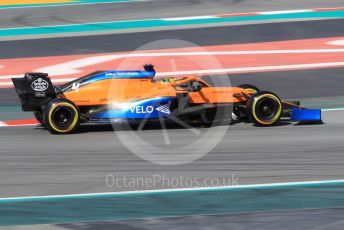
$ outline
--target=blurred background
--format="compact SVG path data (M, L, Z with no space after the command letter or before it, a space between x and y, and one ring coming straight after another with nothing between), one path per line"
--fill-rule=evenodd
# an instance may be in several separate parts
M23 0L0 1L0 204L0 225L5 229L234 229L342 229L343 200L342 195L343 162L344 58L344 2L340 0L302 0L296 1L276 0ZM21 77L27 72L47 72L56 86L98 70L139 69L146 63L154 64L158 78L191 75L197 75L216 85L226 84L234 86L246 83L253 84L262 89L276 92L281 98L301 100L303 106L323 109L324 125L299 126L291 124L268 128L261 128L246 124L238 124L230 127L222 133L216 146L205 156L188 164L158 165L134 155L111 127L84 128L80 133L64 136L55 136L35 127L37 122L31 113L23 113L11 81L11 77ZM173 147L162 144L162 130L148 128L131 139L139 138L160 149L163 156L165 149L194 142L197 137L187 129L169 129L168 134ZM219 135L219 130L213 128L200 131L210 136ZM211 191L203 187L215 187Z

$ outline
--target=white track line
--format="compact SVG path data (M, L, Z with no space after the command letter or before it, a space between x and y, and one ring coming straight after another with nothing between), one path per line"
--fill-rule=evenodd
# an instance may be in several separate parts
M165 72L157 73L156 77L157 76L167 76L186 75L199 74L201 75L206 74L237 73L245 72L266 71L276 71L294 69L295 69L318 68L344 66L344 62L332 62L328 63L323 63L301 64L286 65L272 66L265 66L253 67L231 68L218 69L198 70L187 71L169 72Z
M282 14L297 13L313 12L315 10L311 9L301 9L299 10L289 10L275 11L259 12L257 12L258 14L263 15L267 15Z
M216 69L196 70L187 71L165 72L161 72L156 74L157 77L175 76L182 75L193 75L216 74L226 74L239 73L252 72L275 71L290 70L299 69L316 68L335 67L344 66L344 62L332 62L328 63L323 63L301 64L286 65L270 66L247 67L233 68ZM60 79L58 78L54 79L53 77L52 82L66 82L76 78L66 78ZM11 82L0 82L0 86L11 86L14 84ZM1 76L4 77L9 77L7 76Z
M75 78L71 77L73 78L54 78L56 79L52 78L51 81L54 83L63 83L71 81L77 79L74 77ZM0 82L0 86L13 86L13 83L11 82ZM18 75L19 78L20 76L20 78L24 76L22 75Z
M111 2L106 1L102 2L94 2L76 3L72 3L54 4L48 4L34 5L20 6L3 7L5 6L0 7L0 10L4 10L19 9L30 8L34 8L53 7L59 7L70 6L89 5L109 4L120 3L127 3L136 2L147 1L151 1L149 0L125 0L121 1Z
M91 57L60 64L54 66L60 66L60 65L64 68L70 63L82 62L82 65L79 67L85 66L89 60L90 64L95 64L113 60L121 58L146 57L153 57L176 56L203 56L238 55L253 55L276 54L292 54L315 53L344 53L344 49L302 49L300 50L271 50L237 51L226 51L204 52L181 52L159 53L140 53L120 54L99 56ZM22 77L19 75L3 75L5 76L0 76L0 80L6 80L11 78ZM247 67L250 68L255 68L253 67ZM62 73L58 75L63 75ZM0 86L5 84L0 84ZM77 64L73 64L74 66Z
M220 16L225 14L220 14L218 15L211 15L193 16L183 17L161 18L157 18L141 19L135 20L113 21L106 21L90 23L71 24L55 25L50 26L32 27L7 28L1 28L0 30L15 30L19 29L40 28L60 27L65 26L88 25L94 25L108 23L124 22L141 21L157 20L170 21L181 21L190 20L205 19L224 18ZM336 9L328 8L330 9L322 8L318 8L314 9L310 9L290 10L275 11L257 12L252 12L232 13L233 17L242 15L253 14L250 16L261 15L268 15L283 14L298 13L317 12L320 10L327 11ZM112 2L107 2L85 3L70 3L62 4L42 5L24 6L1 8L0 9L1 10L5 9L6 10L20 8L44 7L60 7L67 6L90 5L104 4L123 3L128 3L144 1L152 1L150 0L122 0L124 1ZM343 8L338 8L338 10L343 10ZM232 14L227 14L230 15Z
M344 38L343 40L340 40L330 41L325 44L332 45L344 46Z
M321 109L322 112L339 111L343 111L344 109L344 108L324 108L326 109Z
M203 187L185 188L163 189L150 190L128 191L118 192L96 193L73 194L61 195L34 196L14 197L4 198L0 198L0 202L11 201L15 201L35 199L39 199L62 198L71 198L92 197L112 195L116 196L117 195L127 195L154 194L175 192L196 191L204 192L211 191L238 189L249 189L268 188L272 188L288 186L296 186L319 185L329 185L337 183L344 183L344 180L327 180L325 181L312 181L294 182L272 183L261 184L243 185L228 186L212 187Z
M197 16L183 17L167 18L163 18L160 20L169 21L178 21L189 20L204 19L209 19L218 18L217 16L213 15L210 15L206 16Z
M131 20L113 21L102 21L98 22L80 23L62 24L53 25L34 27L17 27L1 28L0 31L15 30L27 29L31 29L40 28L40 29L45 28L65 27L74 26L94 25L102 24L107 23L127 22L138 22L142 21L155 20L153 19L145 19L141 20Z
M12 78L19 78L23 77L24 73L23 75L6 75L0 76L0 80L8 80Z

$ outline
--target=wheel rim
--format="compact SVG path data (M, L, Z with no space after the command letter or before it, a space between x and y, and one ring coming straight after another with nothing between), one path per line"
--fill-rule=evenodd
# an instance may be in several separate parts
M262 120L270 120L276 115L279 105L276 101L270 98L266 98L258 102L256 108L256 113L258 117Z
M52 116L52 120L56 126L60 128L65 129L69 128L73 122L73 119L75 115L75 113L70 107L62 106L63 107L59 107L54 110Z
M260 97L258 97L255 101L253 108L254 116L258 122L267 125L271 124L275 122L279 119L281 112L281 104L277 97L276 97L272 95L263 95Z
M53 130L57 132L63 133L71 131L77 125L78 121L78 112L76 108L72 105L68 103L62 102L60 103L54 104L49 114L49 122Z

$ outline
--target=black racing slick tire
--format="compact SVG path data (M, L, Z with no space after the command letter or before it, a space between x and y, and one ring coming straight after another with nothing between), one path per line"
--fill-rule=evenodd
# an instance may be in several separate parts
M234 105L233 108L233 113L235 117L236 118L232 120L239 120L243 118L246 119L247 117L245 110L246 109L241 109L241 107L237 105ZM260 92L260 89L254 85L248 84L243 84L236 86L243 89L252 91L253 94L256 93Z
M261 92L259 91L261 90L257 87L253 85L249 84L242 84L238 86L237 87L250 90L254 92L255 93Z
M69 100L61 98L56 98L50 102L47 106L45 111L43 115L46 127L51 133L56 134L68 134L74 132L78 128L80 121L80 113L77 107L74 103Z
M276 124L280 119L282 115L283 110L282 103L279 97L275 94L271 92L265 91L261 91L251 96L248 105L248 112L249 118L253 121L255 125L260 126L272 126Z

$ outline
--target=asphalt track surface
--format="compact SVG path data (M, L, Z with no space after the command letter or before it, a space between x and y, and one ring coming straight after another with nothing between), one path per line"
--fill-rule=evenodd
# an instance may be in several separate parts
M296 2L292 2L287 0L276 0L272 1L260 0L250 1L252 0L219 0L215 1L199 0L147 0L149 1L135 2L113 3L108 4L84 5L34 8L12 9L0 9L0 28L12 28L19 27L73 24L92 22L112 21L159 18L178 17L183 17L214 14L266 11L293 10L305 9L317 7L317 8L328 7L343 7L341 0L326 0L326 2L321 0L301 0Z
M0 43L0 58L34 57L93 53L102 53L119 51L127 51L134 50L149 42L164 39L175 39L184 40L202 46L262 42L301 39L343 36L344 26L344 19L334 19L332 20L322 20L298 22L289 22L266 24L233 26L190 29L166 31L162 32L145 32L137 33L139 39L131 34L99 35L80 37L38 39L15 41L4 41ZM258 86L263 89L268 89L273 91L285 98L310 98L343 96L341 83L344 77L342 68L335 68L331 69L322 69L291 71L285 71L265 73L247 74L236 74L228 75L233 86L249 82ZM18 99L13 89L0 89L0 105L18 105ZM173 43L171 46L165 48L174 48Z
M105 182L106 175L137 177L150 177L154 175L163 175L170 178L180 177L219 178L238 177L238 184L252 184L277 182L342 179L344 174L343 161L344 126L343 111L329 111L324 113L324 125L298 125L283 123L278 127L264 128L255 127L249 124L238 124L230 126L222 141L208 154L195 162L185 165L166 166L153 164L143 160L132 153L121 143L111 127L84 127L81 132L73 135L61 136L48 135L46 131L29 127L0 127L0 197L61 194L151 189L143 187L108 187ZM0 42L0 58L60 55L78 53L90 53L132 50L148 41L167 38L177 38L192 41L200 45L204 45L283 40L319 37L343 36L344 26L343 20L327 20L323 21L289 22L278 24L251 25L232 27L223 27L156 32L138 33L139 39L129 34L93 36L84 37L82 44L77 37ZM259 223L261 229L293 228L290 223L295 224L295 229L301 226L311 229L341 229L340 210L329 209L311 212L271 213L219 216L214 218L201 220L197 217L170 220L165 224L163 219L155 229L181 227L186 223L195 222L201 227L214 227L211 221L224 224L215 226L221 229L228 227L240 229L256 227ZM266 81L255 80L255 75L233 77L232 84L246 80L281 93L286 98L315 98L327 96L344 96L341 91L344 73L342 69L324 69L322 70L292 71L267 74ZM0 20L2 27L13 27L25 25L34 25L47 13L37 9L37 19L32 19L31 11L13 9L10 16L2 14L8 20ZM246 1L235 1L241 11L261 11L287 9L279 4L259 5L250 4ZM167 131L176 147L190 141L190 131L173 127ZM161 129L145 129L139 135L146 140L151 140L154 145L160 146L163 141ZM117 227L123 229L148 224L139 221L127 223L123 222L117 223L96 223L96 229ZM83 22L85 18L76 18L66 15L69 11L63 8L48 9L55 12L57 16L47 23L53 24L65 17L72 22ZM141 3L146 10L141 11L150 18L159 16L159 4L172 4L172 0L146 7L153 2ZM1 105L13 105L14 98L11 90L0 90ZM318 1L313 7L325 7L342 6L340 1ZM299 1L292 6L289 1L284 1L290 9L309 8L309 1ZM181 6L182 10L172 16L190 15L187 6ZM97 11L92 10L92 14L85 8L90 20L98 20ZM214 12L206 11L204 5L196 12L200 14ZM122 19L134 19L131 15L123 11ZM62 228L80 229L80 225L66 225ZM124 7L127 3L107 6L111 14L111 7ZM20 16L14 17L21 13L30 15L29 19ZM322 78L326 74L332 77L330 82ZM215 128L210 128L209 134L216 135ZM295 81L286 80L291 72ZM318 80L309 82L313 75ZM209 131L201 127L201 133ZM157 14L148 13L153 10ZM305 86L313 88L305 90ZM208 9L215 7L207 5ZM223 9L223 4L217 7ZM154 229L153 223L149 229ZM164 12L165 17L170 15Z
M102 53L111 52L130 51L135 50L148 43L165 39L175 39L184 40L202 46L207 46L223 44L232 44L261 42L278 41L300 39L330 37L338 37L343 35L344 27L344 19L333 19L331 20L323 20L296 22L273 23L252 25L224 26L205 28L183 29L164 31L145 32L124 34L98 35L74 37L35 39L22 40L16 41L2 41L0 48L0 58L38 57L43 56L49 56L92 53ZM173 43L168 48L177 48Z
M136 155L130 152L122 143L111 127L83 127L79 134L56 136L47 134L47 131L30 127L2 127L0 134L1 153L0 155L1 197L80 193L105 192L128 190L153 189L149 187L132 187L124 185L120 187L107 186L105 178L109 175L120 178L125 176L134 178L139 177L151 177L159 175L169 178L187 177L214 178L230 178L234 175L238 180L238 184L252 184L297 181L340 179L344 173L342 152L343 134L343 111L327 111L323 115L324 125L296 125L285 122L276 127L266 128L255 127L249 124L237 124L229 126L223 137L219 135L216 128L200 128L201 133L197 136L187 130L172 127L167 131L171 142L170 146L165 145L161 128L152 127L140 132L128 130L118 132L123 135L131 135L135 133L143 140L154 146L171 149L186 145L203 135L207 138L217 134L222 140L212 151L197 161L183 165L157 165L141 159ZM176 159L182 154L187 155L188 151L181 151L175 153ZM163 188L158 183L156 188Z

